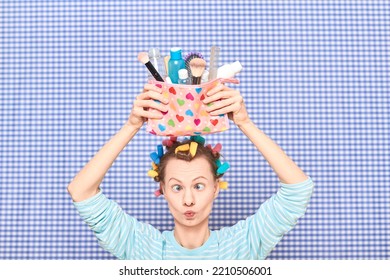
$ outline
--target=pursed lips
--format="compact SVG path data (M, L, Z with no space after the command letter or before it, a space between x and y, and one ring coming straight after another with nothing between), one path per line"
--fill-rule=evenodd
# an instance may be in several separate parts
M194 211L187 211L184 213L185 217L190 218L194 217L195 213Z

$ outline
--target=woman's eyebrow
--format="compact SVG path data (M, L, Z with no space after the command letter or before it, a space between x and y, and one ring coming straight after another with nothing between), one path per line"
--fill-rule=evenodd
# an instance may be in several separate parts
M203 176L198 176L198 177L193 179L193 181L194 181L200 178L205 178L203 179L207 180L207 178Z
M193 179L193 181L194 181L200 178L203 178L207 180L207 178L203 176L198 176L198 177ZM177 179L172 177L173 178L170 178L168 182L172 180L173 179L181 183L183 182Z
M172 178L169 179L168 184L171 180L175 180L181 183L183 183L181 181L177 179L172 177Z

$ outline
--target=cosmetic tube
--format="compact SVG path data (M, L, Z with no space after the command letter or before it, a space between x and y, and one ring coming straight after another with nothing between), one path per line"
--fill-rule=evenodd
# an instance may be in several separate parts
M242 70L242 66L239 61L235 61L235 62L230 64L226 64L218 68L217 77L218 78L223 78L228 79L233 77Z

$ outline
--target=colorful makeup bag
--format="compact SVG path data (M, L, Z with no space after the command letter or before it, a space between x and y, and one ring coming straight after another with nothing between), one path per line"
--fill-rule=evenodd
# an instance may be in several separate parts
M209 106L202 102L209 90L222 83L239 83L238 79L217 79L198 85L192 85L170 84L149 79L149 83L154 84L163 89L162 94L169 99L169 110L164 115L162 119L149 119L146 128L147 132L155 135L166 136L185 136L202 135L220 132L229 129L229 120L226 114L211 116L205 109ZM157 111L152 108L148 110L152 110ZM154 102L160 102L156 100Z

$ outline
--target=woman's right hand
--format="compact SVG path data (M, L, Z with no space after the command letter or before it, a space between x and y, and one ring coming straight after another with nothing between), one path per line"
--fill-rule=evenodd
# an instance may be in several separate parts
M163 115L162 112L167 112L168 108L169 100L162 95L162 89L152 84L145 84L144 88L142 93L137 96L135 101L134 101L132 110L126 124L133 126L137 128L141 128L145 122L149 119L162 119ZM149 111L149 107L158 110L156 111ZM160 101L161 103L154 101L156 100Z

